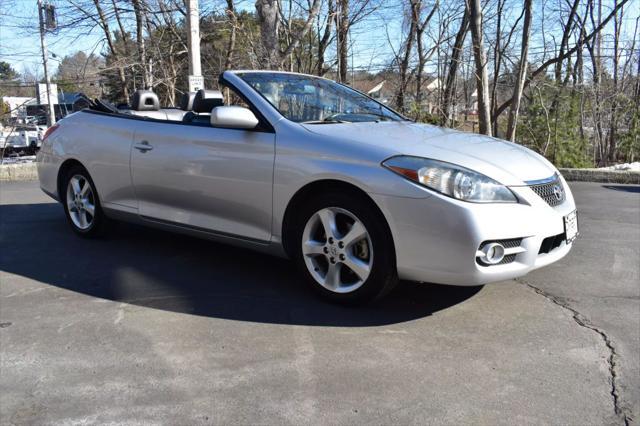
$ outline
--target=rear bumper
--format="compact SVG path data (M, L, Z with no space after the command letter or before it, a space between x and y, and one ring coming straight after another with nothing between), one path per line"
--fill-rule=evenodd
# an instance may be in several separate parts
M574 200L567 185L563 182L566 189L566 201L557 207L551 207L527 187L511 187L521 200L520 204L478 204L463 202L430 192L428 197L419 199L370 194L383 211L390 226L395 245L398 273L401 279L463 286L478 285L520 277L535 269L548 265L564 257L570 250L572 245L563 242L548 253L539 253L542 242L545 238L564 233L564 216L575 210ZM508 239L521 239L520 250L510 263L488 266L481 265L476 259L477 251L483 242Z
M58 190L57 186L58 174L60 163L56 157L49 153L43 152L42 150L37 153L36 162L39 182L41 188L46 194L59 201Z

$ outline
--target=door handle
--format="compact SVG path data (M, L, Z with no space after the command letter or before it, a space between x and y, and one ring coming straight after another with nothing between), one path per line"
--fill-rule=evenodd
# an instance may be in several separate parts
M148 141L144 141L144 140L139 143L135 144L134 145L133 147L143 153L147 151L152 150L153 148L149 143Z

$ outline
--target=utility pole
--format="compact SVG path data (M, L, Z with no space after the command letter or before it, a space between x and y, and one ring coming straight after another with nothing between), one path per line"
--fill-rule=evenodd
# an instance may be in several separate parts
M45 20L43 14L43 7L42 0L37 0L39 16L40 36L43 62L44 74L46 83L47 101L48 106L47 111L47 126L50 127L54 125L56 121L55 114L54 105L51 98L51 86L47 63L48 58L48 54L45 36L46 31Z
M200 89L204 88L204 80L202 76L201 69L200 44L199 15L199 11L198 0L187 0L187 6L188 10L187 14L189 62L189 72L188 83L190 92L194 92Z

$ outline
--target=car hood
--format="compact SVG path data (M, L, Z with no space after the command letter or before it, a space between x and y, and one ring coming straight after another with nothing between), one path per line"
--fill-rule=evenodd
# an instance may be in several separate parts
M518 144L483 135L458 131L420 123L406 122L379 122L328 124L302 124L306 129L314 133L382 148L382 152L392 155L409 155L435 159L459 165L481 173L505 185L515 186L522 185L529 181L547 178L557 172L554 166L540 155Z

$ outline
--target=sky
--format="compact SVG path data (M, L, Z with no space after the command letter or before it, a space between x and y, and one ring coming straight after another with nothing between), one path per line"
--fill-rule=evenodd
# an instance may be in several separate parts
M28 71L42 76L42 60L38 24L37 0L0 0L0 60L10 63L15 70L20 72ZM60 30L52 33L47 33L46 40L48 47L50 60L49 64L50 72L54 74L58 62L65 56L81 50L88 54L93 52L99 55L105 47L103 34L98 30L88 33L80 34L74 31ZM364 22L352 31L352 44L357 47L353 49L350 61L357 67L370 65L377 58L386 57L391 53L389 49L386 32L379 24L375 24L370 21L379 21L380 17L372 16L369 22ZM392 40L399 38L401 23L391 22L388 25ZM237 1L239 9L253 9L254 1L248 0ZM207 1L200 0L202 10L211 8ZM371 31L373 25L383 32L375 33ZM62 4L65 0L52 0L52 4Z
M9 62L18 72L29 71L41 77L42 72L40 44L38 26L37 0L0 0L0 60ZM382 0L384 7L351 30L351 44L350 61L352 66L359 67L373 66L378 69L384 64L388 63L393 54L393 50L390 46L389 39L395 46L399 45L402 33L402 21L399 10L389 9L387 0ZM54 73L60 59L79 50L89 53L99 54L104 48L103 35L97 29L89 33L82 33L78 31L62 30L47 34L51 72ZM623 39L631 40L635 27L635 19L640 13L640 0L631 0L625 15ZM541 21L534 16L534 28L530 51L532 57L543 50L543 41L549 42L549 34L544 38L546 32L539 27ZM207 11L214 7L223 7L224 2L207 0L200 0L201 10ZM254 0L237 0L238 9L254 10ZM512 8L505 14L517 17L522 9ZM66 0L49 0L52 4L60 6L66 4ZM536 0L536 7L545 1L552 5L555 0ZM605 33L605 38L612 33L611 23ZM485 10L486 15L492 14L492 10ZM519 40L519 34L515 34L515 39ZM330 56L336 51L329 51Z
M42 71L42 58L38 25L37 0L0 0L0 60L8 62L19 72L28 71L41 75ZM50 66L54 72L57 67L57 63L64 56L81 50L87 53L94 52L99 54L102 49L102 38L97 34L80 35L64 32L49 33L46 38L49 52Z

